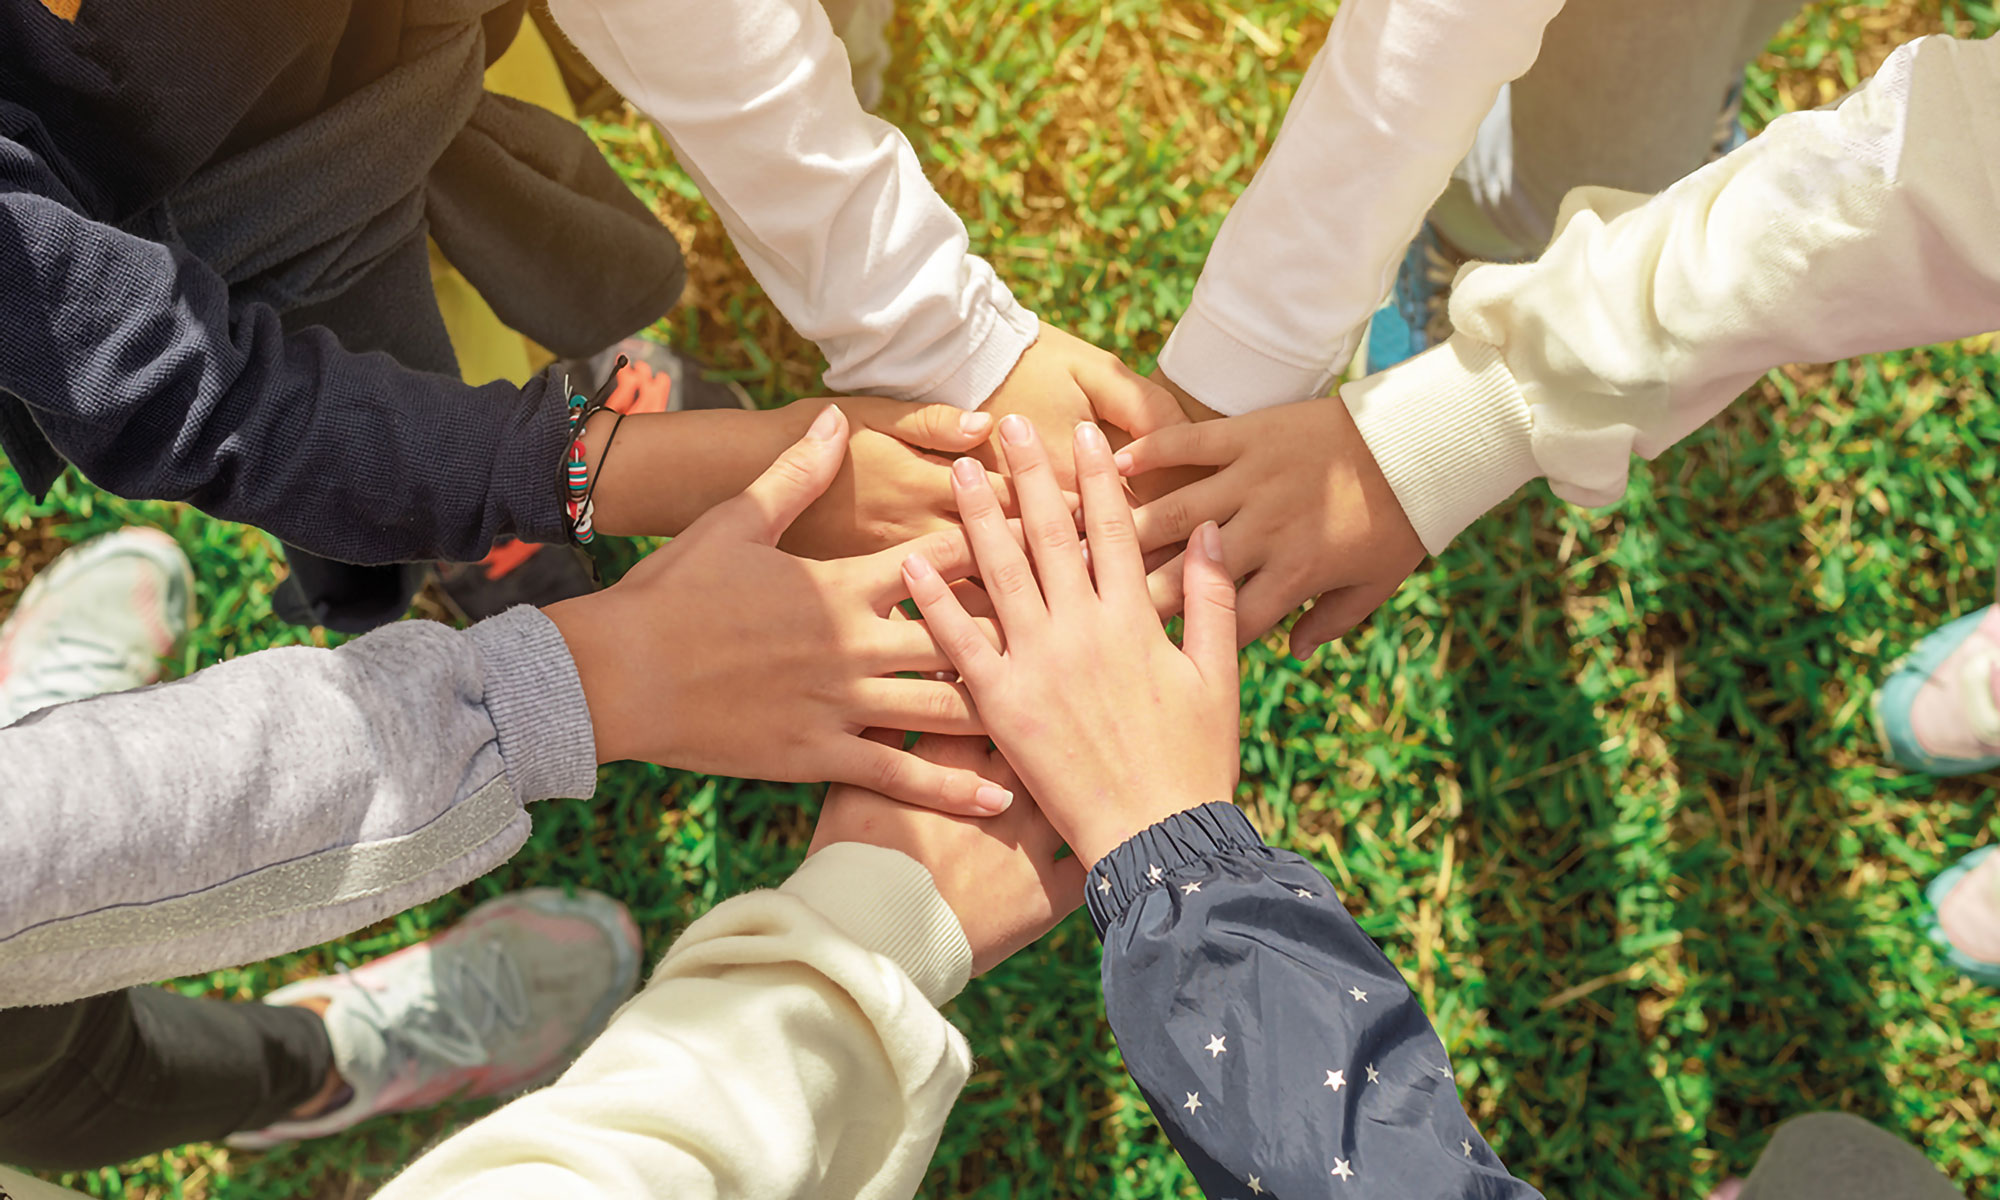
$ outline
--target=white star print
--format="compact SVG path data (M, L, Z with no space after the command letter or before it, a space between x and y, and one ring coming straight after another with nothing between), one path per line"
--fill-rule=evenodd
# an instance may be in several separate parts
M1246 1181L1252 1193L1256 1195L1261 1195L1263 1191L1259 1177L1251 1174Z
M1200 891L1200 884L1197 880L1181 886L1181 890L1184 895L1193 894Z
M1108 893L1112 886L1108 877L1109 876L1102 876L1097 889L1100 893Z
M1441 1075L1448 1080L1455 1082L1455 1077L1450 1068L1448 1066L1439 1068Z
M1149 881L1156 884L1160 882L1163 876L1163 870L1155 864L1150 866L1148 873L1148 877Z
M1349 989L1350 994L1356 1002L1366 1002L1368 994L1357 987Z
M1355 1174L1347 1160L1337 1158L1336 1163L1330 1174L1340 1179L1344 1182Z
M1314 898L1314 893L1305 888L1295 889L1295 895L1304 898Z
M1191 1113L1202 1106L1197 1093L1192 1092L1186 1094L1187 1098L1182 1107Z
M1204 1048L1211 1054L1212 1059L1226 1052L1225 1038L1222 1034L1212 1035L1212 1037Z
M1466 1140L1462 1140L1461 1144L1464 1157L1470 1157L1472 1153L1472 1146L1470 1142Z
M1338 1093L1346 1084L1343 1071L1335 1070L1327 1070L1326 1077L1323 1085Z
M1380 1079L1380 1074L1372 1062L1366 1069L1369 1083L1379 1083Z

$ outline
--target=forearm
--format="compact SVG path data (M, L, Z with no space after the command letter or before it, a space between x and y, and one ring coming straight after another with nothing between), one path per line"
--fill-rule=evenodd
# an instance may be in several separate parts
M547 377L523 389L503 383L474 388L454 379L407 370L383 354L351 354L323 329L285 337L274 312L261 306L232 307L224 281L188 255L87 220L49 193L59 189L40 163L0 132L0 227L0 277L9 281L0 305L9 329L0 343L0 389L24 403L50 444L100 486L121 496L186 501L222 518L254 524L313 552L352 563L479 558L502 533L545 541L562 535L557 475L564 428L563 396Z
M383 1197L564 1197L870 1198L908 1200L922 1181L948 1109L969 1074L970 1051L935 1008L963 986L971 955L956 920L921 865L895 851L841 844L814 855L782 889L730 899L683 932L643 991L559 1082L513 1103L441 1145L383 1191Z
M551 7L564 30L614 85L657 123L730 232L746 263L787 320L826 352L830 388L975 408L997 387L1036 335L1037 325L983 260L971 254L965 227L930 185L910 145L895 128L863 111L854 93L844 52L817 0L755 0L720 5L685 0L557 0Z
M1583 188L1566 200L1555 241L1533 265L1477 265L1460 275L1450 307L1456 334L1445 346L1343 391L1356 423L1428 548L1439 551L1471 521L1539 473L1562 497L1584 504L1608 504L1622 496L1632 454L1654 457L1705 423L1768 369L1790 362L1829 360L1966 336L2000 326L2000 249L1989 233L2000 190L1991 165L2000 159L2000 43L1928 38L1898 50L1870 83L1836 108L1783 116L1747 146L1651 198Z
M615 535L676 536L708 510L742 491L805 431L809 405L789 405L783 409L757 412L710 410L631 416L618 423L615 414L601 413L590 420L583 439L596 481L592 500L597 531Z
M463 632L428 622L400 623L331 651L300 647L254 653L166 685L58 706L0 730L9 783L0 792L0 827L16 832L8 871L0 875L0 1007L52 1003L181 974L214 969L327 941L459 886L510 858L528 834L524 804L549 797L590 795L596 778L591 727L574 666L555 627L533 609L518 609Z
M1173 816L1127 842L1093 867L1087 896L1104 945L1103 980L1108 1016L1129 1070L1206 1195L1220 1199L1258 1191L1280 1197L1337 1194L1360 1198L1402 1196L1535 1197L1536 1191L1511 1176L1473 1128L1457 1098L1444 1049L1406 983L1345 910L1329 881L1297 855L1268 848L1236 808L1217 802Z
M1324 394L1352 354L1402 255L1505 84L1523 74L1536 59L1544 26L1562 8L1562 0L1350 0L1340 6L1328 36L1292 101L1272 152L1226 218L1205 264L1192 300L1161 354L1161 368L1207 408L1230 415Z

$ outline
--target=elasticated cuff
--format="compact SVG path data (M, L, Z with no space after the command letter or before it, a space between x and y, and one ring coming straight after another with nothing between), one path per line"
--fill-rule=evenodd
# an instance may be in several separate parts
M1497 348L1460 335L1390 370L1344 386L1341 393L1361 435L1428 551L1440 553L1470 524L1541 473L1533 454L1531 413L1521 390Z
M963 989L970 975L973 955L957 916L941 896L928 869L904 853L861 843L838 843L813 854L779 890L806 903L860 946L894 961L934 1005L942 1005Z
M1238 338L1200 306L1198 298L1174 327L1159 359L1160 371L1203 405L1223 415L1240 415L1281 404L1323 396L1339 372L1332 364L1346 362L1358 344L1360 333L1349 334L1327 363L1302 365L1272 356Z
M1003 383L1024 354L1038 339L1040 327L1037 317L1019 304L1007 289L996 281L992 289L994 304L992 315L970 355L954 372L915 400L921 403L946 403L969 411L979 408Z
M497 732L499 749L513 790L522 803L554 798L587 798L595 792L597 767L594 730L574 660L559 630L538 608L522 605L477 624L467 631L483 663L485 679L484 702Z
M1174 886L1177 877L1217 854L1266 846L1246 816L1230 802L1215 802L1177 813L1138 833L1098 861L1087 876L1086 899L1100 937L1142 894L1157 887Z

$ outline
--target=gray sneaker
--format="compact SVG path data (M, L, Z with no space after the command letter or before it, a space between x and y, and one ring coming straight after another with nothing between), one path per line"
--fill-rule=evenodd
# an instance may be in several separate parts
M311 999L328 1003L324 1016L335 1066L353 1095L318 1116L232 1135L229 1146L256 1150L337 1133L377 1115L423 1109L450 1099L513 1095L551 1081L593 1040L638 984L641 947L639 932L624 906L599 893L531 889L480 904L454 929L361 967L288 985L264 998L265 1004L296 1005Z
M193 570L173 538L155 529L129 528L69 548L32 580L0 631L0 727L42 708L150 684L160 678L160 663L192 625Z

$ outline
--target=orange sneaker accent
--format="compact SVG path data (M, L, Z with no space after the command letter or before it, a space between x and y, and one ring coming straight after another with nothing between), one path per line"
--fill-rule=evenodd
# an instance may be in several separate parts
M481 563L489 580L499 580L524 564L535 554L543 548L541 544L516 541L496 543Z

